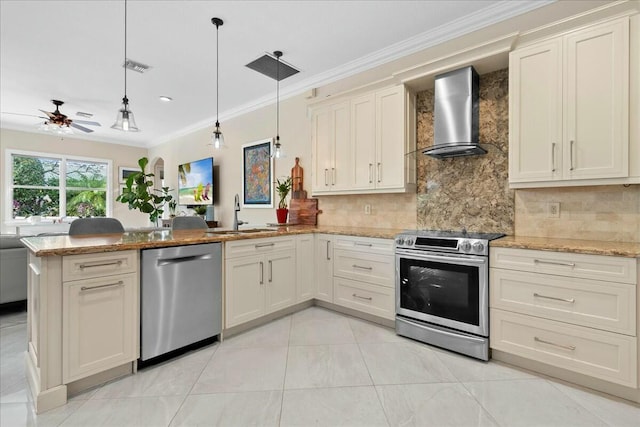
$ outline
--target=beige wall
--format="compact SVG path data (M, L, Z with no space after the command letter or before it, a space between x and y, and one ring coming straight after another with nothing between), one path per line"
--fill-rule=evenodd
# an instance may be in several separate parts
M0 224L2 224L2 233L14 233L14 228L5 226L5 221L11 220L10 212L7 212L7 205L4 201L9 197L8 191L9 185L5 178L6 153L7 149L78 156L112 160L112 178L111 199L113 216L123 222L126 227L137 227L150 225L147 215L142 214L137 211L129 211L126 205L115 201L119 191L118 176L118 167L123 166L136 166L138 158L148 155L146 148L138 148L121 145L69 138L62 139L58 136L44 134L24 132L5 129L0 129L0 164L2 168L0 175L0 185L2 189L2 201L0 211Z
M202 129L155 147L149 148L149 157L152 164L160 158L164 159L165 175L165 184L174 190L172 194L177 195L177 170L179 164L213 156L219 182L214 187L218 193L215 197L215 217L221 227L231 227L233 220L233 203L235 194L239 194L242 201L242 145L268 138L274 138L276 133L276 109L274 104L232 119L220 121L227 148L222 150L215 150L209 145L213 124L210 128ZM279 178L290 175L291 169L295 164L295 157L300 157L300 164L304 170L305 187L310 193L311 169L310 125L307 116L306 99L300 95L280 102L280 140L287 157L274 162L274 177ZM276 222L276 209L278 200L276 195L273 208L242 208L238 217L253 226ZM185 207L179 207L179 211L186 211Z

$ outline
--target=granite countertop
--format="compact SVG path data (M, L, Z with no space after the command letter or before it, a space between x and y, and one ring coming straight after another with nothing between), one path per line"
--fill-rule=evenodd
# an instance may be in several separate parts
M358 227L317 226L307 226L298 225L292 226L258 228L264 231L233 233L229 230L216 229L202 230L177 230L129 231L124 233L96 235L73 236L63 235L58 236L26 237L21 240L26 247L37 256L56 256L154 248L195 244L261 238L266 238L297 234L318 233L392 239L403 230L399 229L385 229Z
M490 242L490 247L498 247L539 250L601 255L616 256L635 258L640 258L640 243L626 242L610 242L604 241L538 237L516 236L507 236Z

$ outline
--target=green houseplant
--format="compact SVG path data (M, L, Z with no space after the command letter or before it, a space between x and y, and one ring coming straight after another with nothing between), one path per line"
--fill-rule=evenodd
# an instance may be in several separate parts
M133 174L128 177L122 193L115 199L122 203L127 204L130 210L137 209L144 213L148 213L151 222L158 226L158 221L163 212L163 207L166 202L171 203L173 197L171 196L169 187L164 187L160 190L152 188L154 183L153 179L154 173L145 173L145 169L148 163L147 157L143 157L138 160L140 171Z
M287 222L288 211L286 199L288 195L292 188L292 181L291 177L287 177L284 181L277 180L276 190L280 198L278 206L276 210L277 220L279 224L283 224Z

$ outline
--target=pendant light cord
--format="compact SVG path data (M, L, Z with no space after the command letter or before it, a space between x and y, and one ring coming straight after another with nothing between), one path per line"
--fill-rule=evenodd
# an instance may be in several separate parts
M219 128L219 27L216 23L216 127Z
M127 0L125 0L125 7L124 22L125 26L124 37L124 65L123 63L124 69L124 99L127 100ZM126 105L127 103L125 100L125 108L126 110Z
M276 72L277 76L276 81L277 79L277 134L276 139L278 143L279 141L279 79L279 71L280 57L278 54L277 59L277 70Z

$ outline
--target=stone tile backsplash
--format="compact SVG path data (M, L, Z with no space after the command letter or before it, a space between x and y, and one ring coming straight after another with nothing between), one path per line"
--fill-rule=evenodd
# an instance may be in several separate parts
M548 188L520 190L516 191L515 204L516 213L515 230L517 235L541 237L551 237L626 242L640 242L640 185L631 185L627 187L618 185L614 186L603 186ZM548 202L560 202L560 218L549 218L547 214Z
M353 195L327 196L319 197L319 209L323 211L318 217L318 225L349 226L355 226L383 228L416 229L416 196L414 192L407 194L375 194ZM367 204L371 206L371 214L365 214L364 208Z

